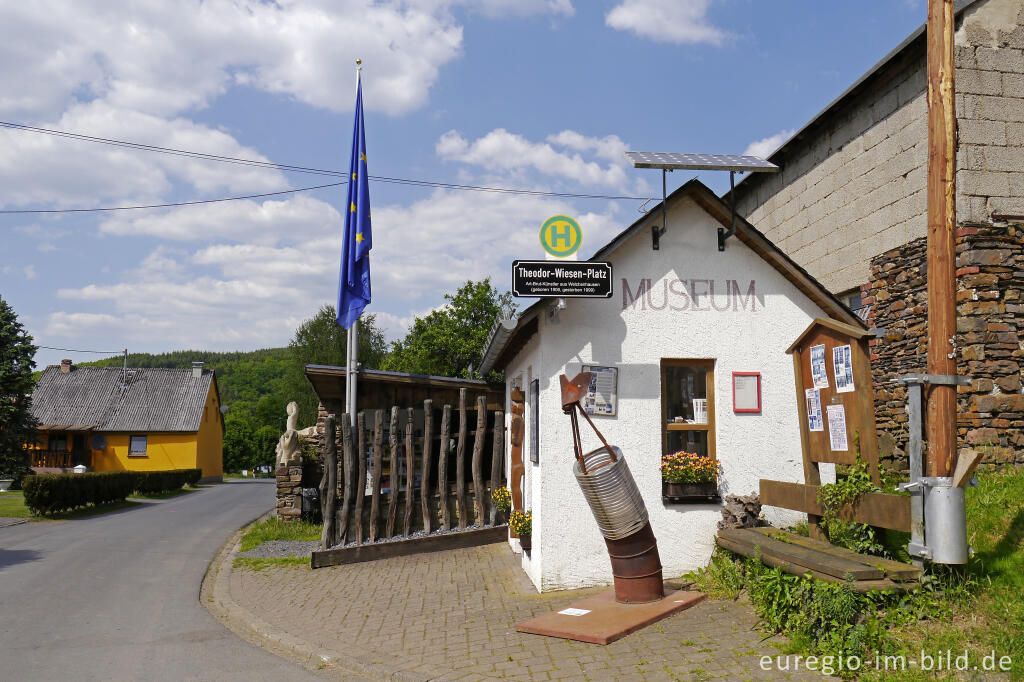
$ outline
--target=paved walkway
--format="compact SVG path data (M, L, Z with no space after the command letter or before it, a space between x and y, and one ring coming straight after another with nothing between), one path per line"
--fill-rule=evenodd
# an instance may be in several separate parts
M376 679L542 680L551 679L613 680L797 679L759 669L760 655L776 655L777 649L754 627L756 618L748 604L707 601L607 646L594 645L514 632L514 623L565 606L597 589L537 594L519 567L519 559L504 543L486 546L313 570L303 566L277 566L260 570L230 568L231 551L224 552L217 577L215 610L230 611L229 626L311 660L319 658L343 676L354 674ZM804 679L821 679L821 675L806 675Z

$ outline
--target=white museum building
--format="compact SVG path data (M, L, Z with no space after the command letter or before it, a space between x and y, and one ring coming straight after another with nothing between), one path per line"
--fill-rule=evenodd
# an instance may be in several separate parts
M736 217L736 232L719 252L717 231L731 225L730 208L699 180L691 180L668 196L666 228L656 241L651 228L663 225L661 203L593 255L590 260L612 263L612 298L541 299L511 319L498 321L490 334L480 370L484 374L493 369L505 372L507 420L514 387L525 393L522 496L524 509L532 512L532 549L522 556L522 566L540 592L612 583L611 568L604 540L571 471L574 461L570 420L562 410L559 377L595 368L599 378L598 401L590 406L591 418L610 444L620 447L645 502L666 577L675 577L708 563L722 509L719 499L685 504L663 498L660 466L663 455L680 450L705 454L719 461L718 495L756 493L761 477L803 483L799 421L793 359L785 351L816 318L828 318L864 329L864 323L818 282L742 218ZM767 506L763 512L771 523L792 524L803 516ZM584 451L601 445L585 422L580 422ZM738 402L733 383L741 380L744 394Z

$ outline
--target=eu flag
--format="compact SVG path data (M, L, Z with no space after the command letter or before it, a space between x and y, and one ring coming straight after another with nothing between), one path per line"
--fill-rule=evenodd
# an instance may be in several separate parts
M340 270L337 312L337 323L344 328L350 328L371 300L369 254L372 244L368 181L361 87L361 80L358 80L354 126L342 257Z

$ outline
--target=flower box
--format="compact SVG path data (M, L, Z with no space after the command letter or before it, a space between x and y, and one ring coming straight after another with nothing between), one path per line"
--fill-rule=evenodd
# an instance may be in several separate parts
M520 546L523 551L529 553L532 548L532 542L531 535L520 535L519 538L520 542Z
M662 481L662 500L668 503L691 502L714 502L720 500L716 481L711 481L696 483L671 483Z

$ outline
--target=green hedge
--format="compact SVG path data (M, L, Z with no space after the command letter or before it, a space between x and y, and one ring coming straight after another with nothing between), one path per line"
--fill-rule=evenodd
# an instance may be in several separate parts
M135 490L143 494L153 494L173 491L180 489L186 484L195 485L201 477L201 469L181 469L177 470L144 472L136 472Z
M136 474L132 472L104 472L99 473L34 475L24 478L23 488L25 503L32 513L37 515L58 513L71 510L91 504L103 504L124 501L136 486Z
M187 484L193 486L197 484L202 475L201 469L181 469L166 471L144 472L107 472L76 474L54 474L27 476L23 483L25 503L33 514L42 515L68 511L91 504L97 505L123 501L134 491L145 494L155 494L177 490Z

